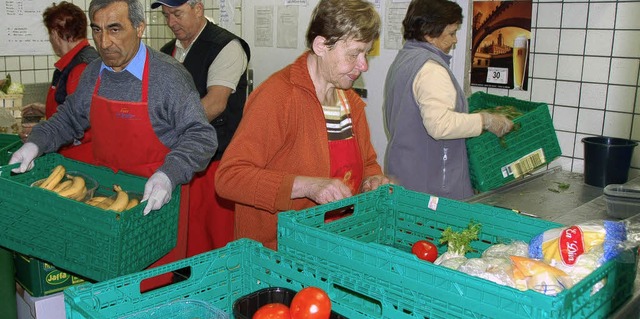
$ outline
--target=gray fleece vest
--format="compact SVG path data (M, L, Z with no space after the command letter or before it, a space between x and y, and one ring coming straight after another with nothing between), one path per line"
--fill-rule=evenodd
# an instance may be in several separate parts
M432 60L440 64L447 69L457 93L455 111L468 113L468 106L466 98L449 67L450 57L429 43L409 40L398 53L388 72L385 84L384 108L385 122L389 140L385 155L385 173L395 178L405 188L438 196L455 199L464 199L473 195L468 168L468 162L465 139L436 140L429 135L423 124L418 104L414 96L412 86L417 73L427 61Z

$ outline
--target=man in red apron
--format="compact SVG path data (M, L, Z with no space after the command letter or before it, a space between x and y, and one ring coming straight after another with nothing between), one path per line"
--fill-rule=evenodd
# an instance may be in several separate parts
M206 118L192 80L188 72L172 58L145 46L141 41L144 30L144 9L137 0L94 0L89 7L93 37L101 59L89 64L75 93L64 102L52 118L34 127L28 141L12 156L11 163L22 163L17 172L26 171L37 155L54 151L70 139L77 132L91 126L93 135L92 149L96 163L114 169L149 178L145 186L143 199L146 203L144 214L159 209L170 200L172 191L178 185L187 185L195 172L203 170L209 162L217 147L215 131ZM177 246L150 267L156 266L187 257L187 243L189 186L182 186ZM142 284L141 290L146 290L168 283L172 276L167 275Z
M233 239L234 219L233 209L234 203L218 196L213 192L215 183L214 176L224 152L240 122L247 94L248 83L246 73L250 52L248 44L241 38L208 20L204 15L205 9L202 1L173 0L157 0L151 3L151 9L161 7L167 24L176 37L164 45L160 51L172 56L182 63L192 76L208 119L216 130L218 141L218 148L210 164L205 171L198 173L191 182L190 224L189 235L189 254L197 254L224 246ZM195 192L198 188L204 192Z

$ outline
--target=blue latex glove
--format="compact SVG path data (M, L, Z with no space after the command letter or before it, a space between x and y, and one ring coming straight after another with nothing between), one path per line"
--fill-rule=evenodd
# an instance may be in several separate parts
M15 152L13 154L9 162L11 164L20 163L20 167L12 169L12 172L17 173L23 173L30 170L34 167L34 160L38 155L39 151L37 145L31 142L27 142Z
M172 191L173 188L170 180L165 173L158 171L148 179L145 185L142 202L148 201L144 209L143 214L146 215L152 210L158 210L171 199Z

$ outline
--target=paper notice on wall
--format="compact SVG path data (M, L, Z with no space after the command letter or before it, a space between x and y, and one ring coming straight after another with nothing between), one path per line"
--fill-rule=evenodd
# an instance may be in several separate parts
M387 5L385 17L385 26L383 27L384 33L384 49L398 50L402 48L403 44L402 22L404 19L409 3L398 3L387 0L386 6Z
M32 0L7 0L0 3L0 56L19 55L49 55L53 54L47 31L42 21L42 12L51 2Z
M277 31L277 48L298 48L298 34L299 8L298 6L278 6Z
M291 5L300 6L308 6L308 0L285 0L284 2L285 6L293 6Z
M273 47L273 20L274 10L273 6L256 6L254 12L255 21L254 28L255 26L254 35L255 37L254 42L256 47Z
M235 12L235 0L219 0L220 16L219 26L231 31L235 30L235 22L234 18Z

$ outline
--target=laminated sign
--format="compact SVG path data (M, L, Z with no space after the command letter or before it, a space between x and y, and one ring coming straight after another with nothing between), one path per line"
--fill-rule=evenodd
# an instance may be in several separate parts
M519 1L473 1L472 49L473 58L471 76L471 85L522 90L527 90L528 84L529 51L532 7L532 2L528 0Z

